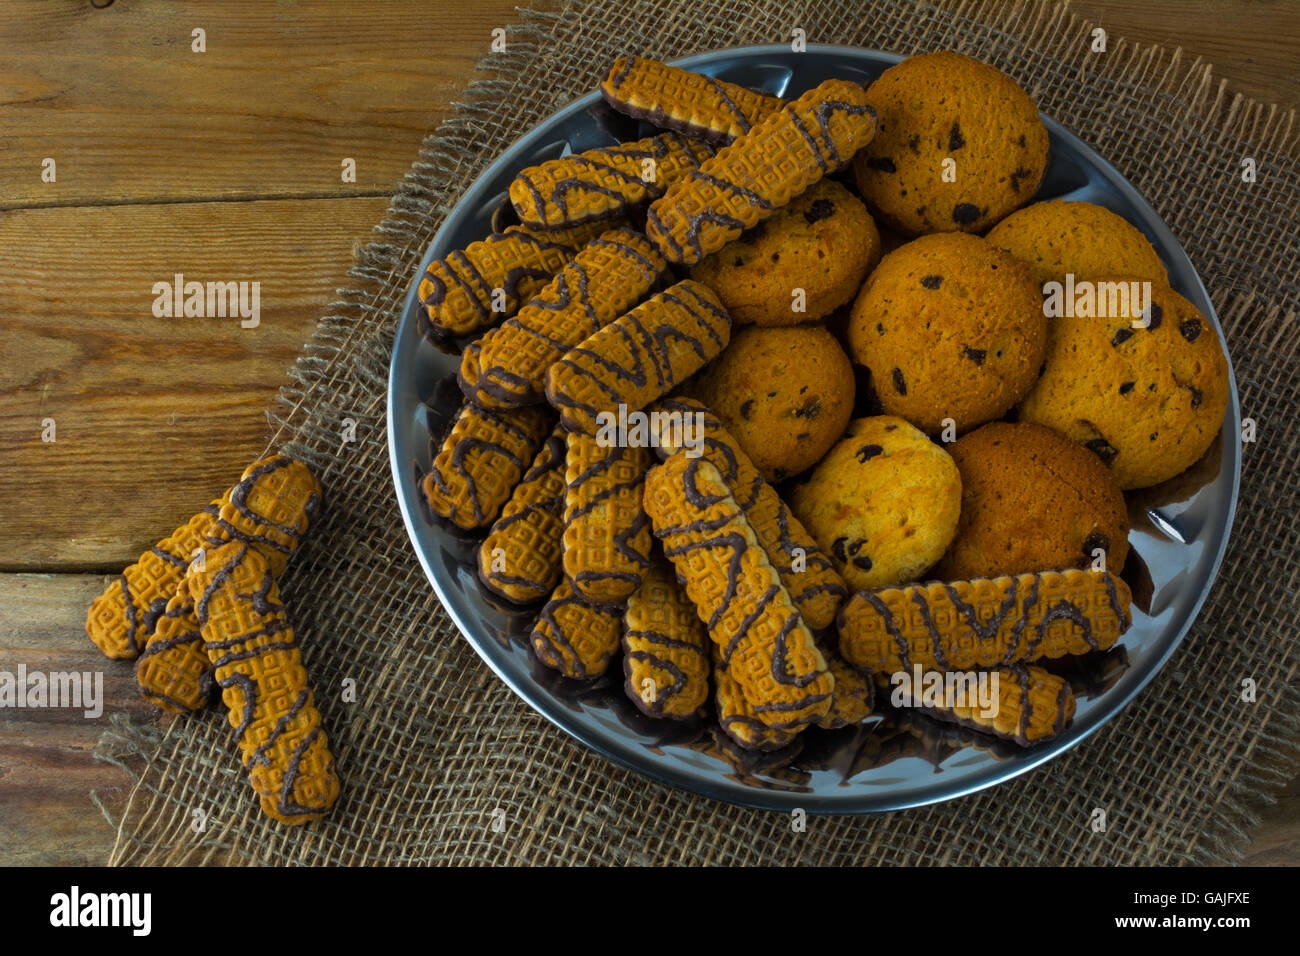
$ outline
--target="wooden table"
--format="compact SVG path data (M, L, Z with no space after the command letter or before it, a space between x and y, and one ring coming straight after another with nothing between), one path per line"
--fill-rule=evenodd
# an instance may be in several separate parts
M92 721L67 710L0 710L0 863L99 863L115 835L90 800L90 792L121 793L127 775L92 758L93 749L110 715L154 716L135 693L131 666L106 663L83 634L85 607L115 573L226 485L266 443L265 409L349 265L353 248L381 218L394 185L414 158L422 136L442 120L492 40L491 31L516 17L509 1L370 0L365 4L234 1L188 7L141 0L18 0L0 6L0 518L0 669L104 671L104 715ZM1076 5L1116 37L1175 45L1210 61L1243 93L1290 107L1299 104L1300 5L1133 0ZM261 324L245 330L237 318L155 318L153 285L179 274L197 281L259 280ZM1277 806L1263 807L1248 861L1294 864L1300 860L1300 792L1294 782ZM342 181L346 159L355 160L355 182ZM205 52L194 52L193 30L203 29ZM41 175L53 159L54 182Z

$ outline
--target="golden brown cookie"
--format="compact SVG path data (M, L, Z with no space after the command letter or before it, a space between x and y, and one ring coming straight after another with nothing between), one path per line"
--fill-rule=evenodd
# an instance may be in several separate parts
M807 470L820 459L840 437L850 419L855 399L855 383L852 365L834 336L823 325L813 324L774 328L747 326L735 330L730 345L688 389L714 410L767 481L778 482Z
M625 690L638 709L649 716L683 720L694 716L708 698L711 642L694 606L677 581L672 567L663 558L655 558L640 587L629 599L625 610L623 635Z
M756 716L769 727L788 731L822 719L831 707L835 681L814 639L718 470L708 462L679 453L651 470L646 479L645 506L660 540L721 654L721 660L742 689Z
M616 110L630 116L707 141L725 143L750 131L754 124L781 108L782 100L740 86L642 57L624 56L615 60L601 88L602 97Z
M617 422L620 410L633 412L662 397L720 353L730 340L731 320L710 289L697 282L685 280L656 295L574 347L547 371L546 399L559 411L562 424L570 431L596 435L606 423Z
M294 634L281 602L269 561L255 546L242 542L231 542L208 552L204 570L192 569L186 579L187 594L193 601L204 644L236 734L250 782L266 814L281 823L300 824L322 817L333 805L339 793L339 783Z
M178 714L197 710L207 705L215 687L212 664L205 649L193 602L184 584L168 603L136 664L137 682L143 697L168 712Z
M282 574L288 561L319 514L322 506L323 492L320 484L305 463L283 455L272 455L255 462L244 471L239 482L233 486L221 503L218 514L205 539L207 549L233 541L251 544L267 558L274 576Z
M1112 470L1121 489L1143 488L1165 481L1192 465L1205 453L1222 427L1230 391L1227 359L1216 331L1194 305L1171 289L1152 284L1149 315L1145 320L1133 306L1110 309L1110 289L1141 281L1130 276L1097 279L1098 300L1105 294L1109 318L1067 314L1054 319L1045 373L1020 405L1020 419L1052 427L1094 452ZM1134 328L1134 321L1149 323L1147 328Z
M1165 286L1168 282L1167 273L1156 251L1141 231L1121 216L1094 203L1058 200L1030 204L1003 219L985 237L989 243L1030 264L1035 270L1036 281L1040 286L1051 281L1064 282L1066 274L1072 274L1076 281L1114 275L1134 275Z
M845 165L875 134L875 112L867 105L865 89L850 81L831 79L776 111L668 189L664 196L652 203L647 214L647 233L671 263L693 266L769 216L824 177Z
M194 552L201 548L215 521L221 501L215 501L148 550L133 564L125 569L89 607L86 622L87 635L105 655L114 659L133 660L143 650L155 625L179 587Z
M521 604L544 598L553 591L562 573L561 542L563 523L565 443L562 431L557 427L544 443L480 547L478 562L480 580L488 589L510 601Z
M537 407L492 412L467 403L461 409L421 485L422 495L431 512L464 529L486 528L494 522L552 427L555 419L546 411Z
M878 263L881 253L880 235L861 201L836 181L827 179L819 182L764 221L700 262L690 275L712 288L737 324L791 325L823 318L853 298L869 270Z
M902 707L924 707L923 712L936 718L1006 739L1026 747L1057 736L1066 728L1076 711L1076 702L1069 683L1062 678L1039 667L1016 664L988 671L961 675L976 680L982 677L989 682L989 690L996 677L996 703L989 714L972 699L974 689L966 691L961 702L943 701L938 705L921 703L921 691L913 680L891 685L888 675L876 675L880 694L889 694L893 700L902 699Z
M838 616L839 648L845 659L856 668L882 674L911 670L915 664L927 669L955 670L997 666L1110 648L1131 624L1131 593L1124 581L1108 573L1071 569L946 583L940 581L858 592L849 599Z
M655 248L643 235L628 229L610 230L586 245L560 273L520 311L484 337L477 388L502 407L543 402L547 370L567 352L632 308L660 283L668 266Z
M791 743L802 729L803 725L791 728L780 728L771 726L759 716L737 680L733 678L726 665L722 662L720 652L715 644L713 651L713 679L715 691L715 708L719 725L729 738L745 750L771 751L780 749Z
M468 344L463 351L457 371L457 384L466 399L480 408L491 409L499 409L511 407L486 393L481 387L481 360L482 348L487 335Z
M420 333L437 340L474 333L498 323L513 314L551 279L582 245L611 225L594 223L549 235L514 225L430 264L418 285L418 294L422 307Z
M894 416L877 416L853 421L844 436L818 464L806 481L794 487L790 500L793 511L831 558L851 589L880 587L914 581L943 556L956 532L962 501L962 485L958 470L949 454L904 420Z
M635 142L587 150L523 169L509 187L510 200L523 226L534 229L555 229L623 217L642 204L662 196L668 187L713 155L713 148L673 132L667 132Z
M648 518L642 504L644 476L652 460L647 447L604 446L597 438L569 432L565 467L563 565L565 574L573 588L583 599L597 604L622 605L641 585L648 568L652 537Z
M1049 137L1032 100L1013 80L993 67L954 52L944 51L914 56L886 70L867 90L866 101L878 112L879 134L855 157L854 171L859 191L880 222L909 235L957 230L981 232L1035 196L1048 161Z
M604 674L612 657L619 648L622 629L622 608L589 604L574 593L567 578L560 581L547 604L543 607L531 635L531 644L537 657L546 665L573 679L594 679Z
M1105 569L1119 574L1127 557L1129 526L1124 498L1113 476L1097 457L1054 430L1037 425L994 422L979 428L947 446L961 477L960 517L951 546L933 573L946 581L1071 567L1086 568L1093 565L1098 549L1105 553Z
M938 434L950 425L959 434L1004 414L1029 391L1038 376L1046 352L1047 322L1042 309L1042 298L1030 266L979 238L961 233L947 233L917 238L886 256L868 278L853 306L849 327L851 357L869 368L884 412L904 418L927 433Z
M742 448L708 407L693 398L666 398L655 404L653 411L661 414L655 438L666 456L684 450L712 463L726 482L807 625L816 631L829 626L848 589L830 560L772 487L764 480Z

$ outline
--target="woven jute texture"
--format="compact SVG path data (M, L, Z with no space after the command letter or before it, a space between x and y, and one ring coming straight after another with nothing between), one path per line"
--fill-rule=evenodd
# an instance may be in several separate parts
M371 242L359 250L345 289L305 349L273 413L273 445L312 464L327 489L329 511L283 580L315 685L344 786L333 815L310 829L283 828L260 815L239 765L224 715L213 712L157 727L118 725L99 750L138 775L130 795L107 808L120 829L112 863L264 863L1163 864L1238 860L1252 824L1245 798L1274 791L1294 774L1300 693L1297 688L1300 366L1294 305L1299 268L1294 237L1300 190L1291 115L1228 95L1203 64L1110 37L1106 53L1092 53L1091 26L1057 5L972 3L937 8L908 2L602 0L545 12L524 12L449 121L428 138ZM384 437L386 375L399 308L424 249L464 189L505 146L556 109L593 88L613 57L630 52L664 59L739 45L788 42L796 26L812 41L903 53L955 49L996 65L1024 86L1043 110L1075 130L1136 185L1171 226L1205 280L1228 336L1244 414L1257 421L1258 441L1247 445L1236 531L1212 596L1173 660L1132 704L1084 744L1010 783L938 806L864 817L814 817L797 833L788 815L739 809L664 787L596 756L531 712L478 658L439 606L411 550L395 504ZM357 703L339 700L344 678L356 680ZM356 421L356 443L339 441L347 417ZM1106 810L1105 833L1089 826L1094 807ZM1259 688L1254 703L1240 699L1246 677ZM1240 176L1247 157L1256 163L1255 183ZM505 827L491 827L496 809L505 810Z

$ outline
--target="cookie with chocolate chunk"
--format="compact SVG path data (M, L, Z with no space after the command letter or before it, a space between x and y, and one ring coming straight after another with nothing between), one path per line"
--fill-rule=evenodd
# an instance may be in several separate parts
M855 383L851 364L831 332L817 323L786 327L745 326L734 333L729 347L708 367L692 387L696 396L713 410L765 479L774 483L809 469L830 449L850 420L855 396Z
M851 300L868 271L880 260L881 236L861 200L839 183L829 179L821 181L770 218L744 233L696 266L691 275L715 291L736 322L768 326L791 325L823 317Z
M960 434L1001 416L1028 393L1038 376L1046 350L1047 326L1040 289L1029 265L978 237L959 233L941 233L916 239L886 256L868 278L853 305L848 331L851 356L870 370L884 413L900 416L929 434L938 435L949 428Z
M961 510L954 541L932 575L944 581L1093 566L1097 549L1105 552L1105 570L1119 574L1127 557L1129 526L1124 498L1112 474L1095 455L1054 430L1039 425L993 422L959 439L948 447L961 475Z
M952 231L981 232L1034 197L1047 166L1049 137L1032 99L1011 78L991 66L949 50L912 57L886 70L867 90L867 101L878 113L877 136L856 155L853 166L858 189L879 223L912 235Z
M1029 263L1035 270L1037 282L1041 285L1051 281L1064 282L1067 274L1073 274L1075 281L1122 273L1135 275L1163 285L1168 283L1167 274L1158 254L1143 233L1121 216L1095 203L1059 200L1030 204L1013 213L996 225L985 237L991 244Z
M811 473L807 481L794 489L789 500L794 513L827 553L853 590L895 585L916 580L943 556L956 532L961 504L961 483L956 464L945 450L904 420L893 415L857 419Z
M1021 404L1020 419L1052 427L1091 450L1112 471L1121 489L1150 487L1175 476L1200 459L1221 429L1229 398L1229 367L1216 330L1190 301L1169 288L1152 283L1149 316L1117 292L1134 289L1139 277L1104 277L1095 281L1097 312L1104 296L1110 317L1067 315L1055 318L1043 376Z

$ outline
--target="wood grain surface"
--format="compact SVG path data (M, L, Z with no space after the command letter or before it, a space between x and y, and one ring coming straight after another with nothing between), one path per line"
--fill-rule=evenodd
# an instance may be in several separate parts
M104 661L84 637L85 608L107 578L221 490L266 443L265 408L350 264L353 245L366 239L426 133L448 115L498 28L517 17L508 1L371 0L364 4L238 0L199 5L123 0L97 10L86 0L11 0L0 5L0 493L0 572L0 669L97 670L104 672L105 714L93 721L71 711L5 711L0 724L0 863L97 863L105 859L114 834L88 797L92 789L110 793L130 784L124 772L93 759L92 750L112 713L152 714L134 690L132 666ZM1182 47L1188 62L1202 56L1234 90L1290 108L1300 105L1300 4L1162 0L1095 0L1071 5L1118 37ZM238 319L154 318L152 288L180 272L190 281L259 281L261 321L257 329L241 329ZM1300 861L1300 791L1294 783L1276 804L1264 805L1247 862L1294 865ZM356 183L341 181L343 158L356 160ZM57 181L41 181L45 158L55 160ZM205 53L191 50L195 28L205 30ZM56 421L55 442L42 441L43 420Z

